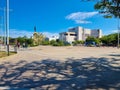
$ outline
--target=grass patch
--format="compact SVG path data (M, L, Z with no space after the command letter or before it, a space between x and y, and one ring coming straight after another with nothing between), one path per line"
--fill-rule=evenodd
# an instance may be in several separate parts
M8 56L7 53L8 52L2 51L0 51L0 58ZM17 53L15 52L9 52L9 55L13 55Z

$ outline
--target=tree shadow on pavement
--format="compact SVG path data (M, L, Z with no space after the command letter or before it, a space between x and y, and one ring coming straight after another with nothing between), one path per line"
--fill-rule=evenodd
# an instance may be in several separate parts
M79 59L67 58L65 62L60 62L60 60L53 60L47 59L49 60L36 61L29 63L23 60L18 63L13 64L13 63L6 62L0 65L0 87L9 87L8 90L28 90L32 89L39 90L94 90L120 90L120 67L118 63L116 63L117 59L99 58L87 58Z
M113 56L120 57L120 54L111 54L108 56Z

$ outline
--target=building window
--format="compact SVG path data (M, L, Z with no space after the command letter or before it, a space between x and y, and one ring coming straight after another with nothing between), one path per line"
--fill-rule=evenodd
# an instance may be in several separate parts
M70 36L77 36L77 34L70 34Z
M67 33L63 34L67 36L68 34Z

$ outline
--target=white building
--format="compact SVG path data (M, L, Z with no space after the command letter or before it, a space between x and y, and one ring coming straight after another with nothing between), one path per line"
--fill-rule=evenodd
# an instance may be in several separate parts
M57 36L52 36L50 37L46 37L46 40L51 41L51 40L55 40L55 41L60 38Z
M69 32L63 32L58 35L60 35L59 39L63 41L65 41L71 43L76 40L81 40L85 41L88 36L92 36L97 38L101 38L102 36L102 30L98 29L93 30L89 29L86 29L82 27L77 26L79 27L71 28L67 31Z
M77 34L74 32L63 32L61 33L60 34L59 40L60 39L62 41L66 41L71 43L76 40L77 40Z

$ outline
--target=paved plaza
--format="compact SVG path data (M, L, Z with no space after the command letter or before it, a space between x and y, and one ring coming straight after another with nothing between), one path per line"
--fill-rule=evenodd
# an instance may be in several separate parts
M119 49L112 47L90 47L74 46L62 47L42 46L38 46L38 47L25 48L25 49L21 48L19 49L17 54L8 57L4 57L0 59L0 90L2 89L13 90L120 90L120 49Z

